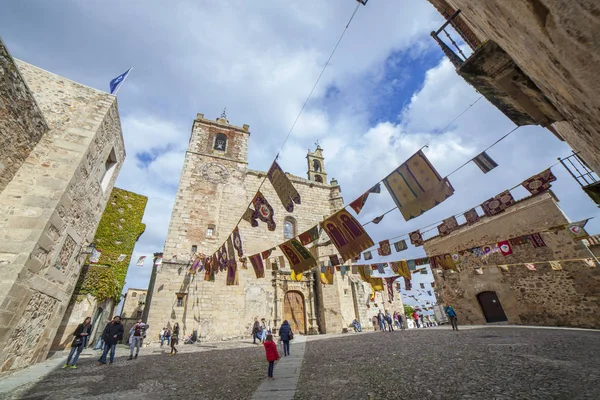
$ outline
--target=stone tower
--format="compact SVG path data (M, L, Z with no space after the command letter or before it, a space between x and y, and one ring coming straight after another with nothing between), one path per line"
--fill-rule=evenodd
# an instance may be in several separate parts
M324 165L323 150L318 143L314 153L309 150L306 157L308 165L308 169L307 174L309 180L312 181L322 183L327 183L327 176Z
M230 125L224 114L215 120L206 119L203 114L198 114L193 124L188 150L185 155L183 168L164 251L164 260L188 261L195 252L200 251L207 252L213 250L222 243L235 225L240 215L236 212L222 212L221 208L232 204L232 199L246 201L246 192L243 185L247 164L248 139L250 134L248 124L241 127Z

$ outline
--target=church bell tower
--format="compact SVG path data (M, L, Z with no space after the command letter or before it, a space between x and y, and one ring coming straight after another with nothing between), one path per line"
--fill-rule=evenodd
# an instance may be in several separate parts
M317 142L317 146L314 152L309 151L306 157L308 165L308 173L307 171L308 180L316 182L321 183L327 184L327 175L325 171L324 164L323 150Z

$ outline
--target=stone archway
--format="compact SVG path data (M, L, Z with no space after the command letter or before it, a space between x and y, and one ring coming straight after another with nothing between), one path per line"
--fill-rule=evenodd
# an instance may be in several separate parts
M304 295L298 291L286 291L284 298L283 320L288 320L293 332L298 333L306 334L306 317Z
M489 323L500 322L504 322L508 320L497 295L495 291L486 291L478 294L477 297L487 322Z

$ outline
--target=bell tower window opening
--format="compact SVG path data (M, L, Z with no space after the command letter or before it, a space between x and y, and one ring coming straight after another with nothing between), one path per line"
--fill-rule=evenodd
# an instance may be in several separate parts
M315 181L319 183L323 183L323 177L322 179L321 175L315 175Z
M288 240L294 238L296 235L296 223L294 219L290 217L286 217L283 224L283 233L284 239Z
M215 150L225 152L227 147L227 137L226 135L222 133L218 133L215 138L214 149Z
M313 168L314 172L321 172L321 164L319 160L314 159L313 162Z

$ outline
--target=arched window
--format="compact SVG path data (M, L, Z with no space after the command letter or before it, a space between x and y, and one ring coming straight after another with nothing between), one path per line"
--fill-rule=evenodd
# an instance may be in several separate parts
M321 172L321 164L319 160L314 159L313 162L313 170L316 172Z
M315 175L315 181L321 183L323 183L323 179L321 175Z
M215 139L214 150L222 151L226 151L227 141L227 137L224 133L220 133L218 134L217 134Z
M283 235L286 240L294 238L296 235L296 224L294 219L290 217L286 217L284 221L283 228Z

